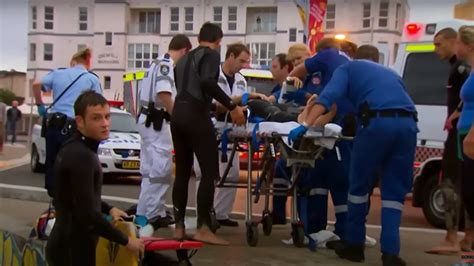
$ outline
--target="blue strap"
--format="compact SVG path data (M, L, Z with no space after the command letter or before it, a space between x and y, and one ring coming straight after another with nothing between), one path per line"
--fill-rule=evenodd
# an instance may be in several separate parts
M232 131L232 128L225 128L222 134L221 141L221 162L225 162L224 163L228 161L227 150L228 142L229 144L228 132Z
M252 145L256 152L258 150L260 143L260 142L257 135L259 128L259 123L265 121L263 118L259 117L250 117L249 120L250 123L255 123L255 126L252 132Z
M243 105L247 105L250 95L251 94L247 92L243 94L241 98L241 104Z

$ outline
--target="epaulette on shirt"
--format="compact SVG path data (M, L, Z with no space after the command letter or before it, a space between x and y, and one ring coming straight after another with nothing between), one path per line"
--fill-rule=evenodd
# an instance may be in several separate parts
M170 62L170 55L167 53L166 53L163 58L162 61L166 62Z

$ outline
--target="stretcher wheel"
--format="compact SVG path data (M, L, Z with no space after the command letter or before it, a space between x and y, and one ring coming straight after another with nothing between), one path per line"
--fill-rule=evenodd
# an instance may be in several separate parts
M247 244L252 247L254 247L257 245L258 241L258 229L257 224L251 223L247 223L246 226L246 236Z
M304 245L304 235L305 237L304 231L304 227L302 223L293 223L292 226L292 231L291 236L292 234L293 243L295 247L303 247Z
M272 217L269 212L264 212L264 214L262 216L262 223L263 231L265 236L269 236L271 235L273 222Z
M218 221L217 222L216 214L214 210L212 210L210 214L210 220L211 218L210 224L211 222L210 226L210 230L214 233L216 233L217 229L221 228L220 227L220 225Z

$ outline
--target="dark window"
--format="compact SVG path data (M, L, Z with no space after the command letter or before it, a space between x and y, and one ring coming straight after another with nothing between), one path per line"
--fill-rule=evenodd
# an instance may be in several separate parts
M54 7L50 7L46 6L44 9L44 28L52 30L54 26L53 27L54 17Z
M112 33L110 32L106 32L105 35L105 45L107 46L111 46L112 44Z
M295 28L290 28L289 31L289 42L296 42L297 36L297 29Z
M109 76L104 76L104 89L106 90L111 89L111 77Z
M428 53L412 53L407 57L406 64L403 75L403 79L409 93L416 105L446 105L447 97L446 86L450 67L448 62L440 60L434 52L430 52Z
M45 43L43 47L44 53L44 61L52 61L53 59L53 44L47 43Z

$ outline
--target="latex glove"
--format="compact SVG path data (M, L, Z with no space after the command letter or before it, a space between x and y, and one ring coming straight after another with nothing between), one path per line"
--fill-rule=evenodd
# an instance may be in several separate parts
M293 101L297 104L301 106L304 106L306 103L307 102L306 93L304 90L296 90L298 91L289 92L285 93L282 97L284 99L288 102Z
M47 113L47 110L44 104L39 104L41 105L37 105L38 114L42 117L46 117Z
M306 126L302 125L299 126L291 130L288 137L289 144L291 145L300 138L306 133L308 129Z

